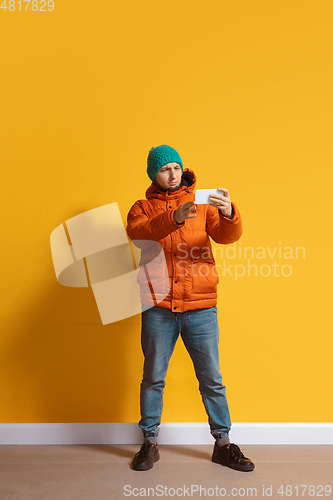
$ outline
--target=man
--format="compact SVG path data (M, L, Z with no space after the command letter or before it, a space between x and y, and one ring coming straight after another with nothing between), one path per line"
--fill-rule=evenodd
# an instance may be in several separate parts
M157 440L163 405L163 392L168 365L177 340L180 334L193 363L199 383L199 388L208 417L211 433L216 440L212 457L212 461L240 471L253 471L254 463L245 457L237 445L230 443L229 432L231 425L227 399L219 368L218 344L219 336L217 317L217 284L219 280L211 250L210 236L216 243L227 244L237 241L242 233L242 223L239 211L231 200L227 189L219 187L220 195L210 196L210 204L194 206L195 173L188 169L184 170L181 158L175 149L164 144L149 150L147 173L152 182L146 193L146 200L139 200L130 209L127 219L127 232L132 241L141 240L141 267L138 280L141 285L141 300L143 304L141 342L145 359L140 395L141 417L139 424L143 432L144 440L140 450L134 457L131 465L134 470L149 470L159 458ZM160 275L155 273L154 304L144 285L144 271L148 280L146 265L154 256L153 248L157 241L162 245L167 263L167 273L160 267ZM225 295L224 302L230 301L230 297ZM167 293L158 293L164 289Z

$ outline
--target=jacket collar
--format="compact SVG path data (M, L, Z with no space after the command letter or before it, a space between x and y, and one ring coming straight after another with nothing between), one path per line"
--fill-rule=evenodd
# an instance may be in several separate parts
M185 169L182 176L182 182L186 182L192 185L184 185L180 187L177 191L172 192L168 192L162 191L158 188L156 184L152 183L146 192L146 198L149 199L156 198L162 200L167 200L165 199L171 200L180 198L185 196L189 193L193 193L196 183L196 177L193 171L189 169Z

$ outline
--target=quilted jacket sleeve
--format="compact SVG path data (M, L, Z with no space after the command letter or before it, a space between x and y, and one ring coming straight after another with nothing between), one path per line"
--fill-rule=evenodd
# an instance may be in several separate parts
M226 217L216 208L210 205L207 206L206 223L207 231L209 235L216 243L223 244L228 244L236 242L241 237L243 230L242 225L242 221L240 213L235 204L231 202L233 208L234 216L232 219Z
M141 201L138 201L133 205L128 214L127 219L127 226L126 230L128 235L131 240L147 240L160 241L174 231L182 227L184 223L178 225L174 220L173 216L176 208L170 211L165 211L152 218L150 218L146 215Z

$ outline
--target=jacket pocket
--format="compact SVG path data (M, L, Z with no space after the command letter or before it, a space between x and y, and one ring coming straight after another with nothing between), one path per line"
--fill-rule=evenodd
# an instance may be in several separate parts
M219 282L219 278L216 267L214 262L210 261L204 261L194 260L191 266L192 282L192 286L191 295L200 296L204 296L208 294L215 294L217 291L217 285Z
M157 257L153 260L145 264L142 264L137 277L137 281L140 286L140 291L142 296L150 296L152 292L158 302L162 301L168 294L170 290L170 282L166 262L164 258Z

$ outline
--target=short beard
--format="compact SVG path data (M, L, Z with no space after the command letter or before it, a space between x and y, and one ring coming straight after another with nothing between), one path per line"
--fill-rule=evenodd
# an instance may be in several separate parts
M181 184L181 180L180 183L176 186L168 188L162 188L157 182L156 180L155 182L156 186L163 192L174 192L178 190L179 190Z

